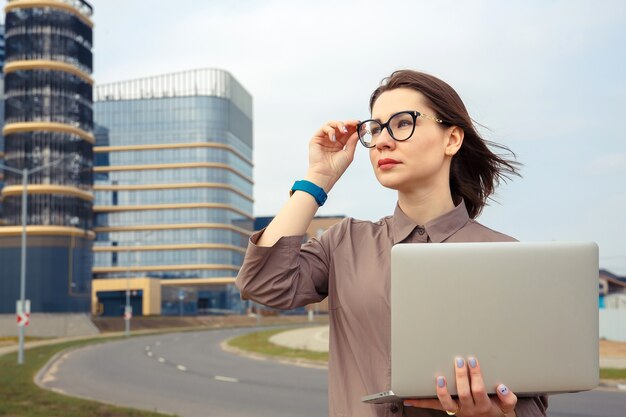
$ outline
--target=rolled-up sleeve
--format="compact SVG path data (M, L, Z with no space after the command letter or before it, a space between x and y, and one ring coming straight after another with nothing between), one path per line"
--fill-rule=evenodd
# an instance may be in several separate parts
M515 410L517 417L545 417L548 406L548 396L540 396L538 397L522 398L518 399L517 406L516 404Z
M301 245L303 235L282 237L272 247L261 247L256 244L264 230L251 235L244 261L236 279L235 283L241 293L242 300L249 299L267 306L283 309L290 309L321 301L328 295L329 258L323 236L319 239L311 239L306 244Z

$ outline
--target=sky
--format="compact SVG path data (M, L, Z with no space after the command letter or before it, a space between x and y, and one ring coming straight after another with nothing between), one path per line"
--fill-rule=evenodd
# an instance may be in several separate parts
M392 70L408 68L428 72L448 82L458 92L486 138L510 147L524 166L519 177L502 186L477 221L524 241L596 241L600 248L600 266L620 276L626 273L626 158L623 124L626 118L626 2L605 0L585 1L383 1L191 0L164 1L94 0L94 79L100 84L204 67L226 69L252 94L254 102L254 215L274 215L286 200L292 183L306 174L308 141L315 130L330 119L368 119L368 96ZM366 149L359 146L353 163L329 195L327 203L317 212L321 215L344 215L374 221L392 213L396 203L396 192L382 188L373 175Z

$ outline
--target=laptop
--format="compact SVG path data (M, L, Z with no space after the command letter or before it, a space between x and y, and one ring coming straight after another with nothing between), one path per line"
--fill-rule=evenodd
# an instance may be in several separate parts
M398 244L391 249L391 385L389 391L367 395L361 400L370 403L384 403L413 398L436 398L436 376L446 376L450 393L456 395L454 361L456 357L475 357L479 360L488 392L494 395L497 384L504 383L518 396L590 390L598 386L599 377L598 246L591 242L491 242L490 243Z

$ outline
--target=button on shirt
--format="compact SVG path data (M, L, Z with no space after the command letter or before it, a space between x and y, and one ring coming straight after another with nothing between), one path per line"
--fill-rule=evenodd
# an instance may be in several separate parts
M391 378L390 353L390 252L393 245L401 243L513 241L511 237L492 230L469 218L465 205L462 200L453 210L421 226L416 224L397 206L393 215L374 222L346 218L326 231L321 237L312 239L301 246L302 236L282 237L271 247L256 246L262 230L251 237L245 259L236 281L243 298L276 308L290 309L329 298L330 336L329 367L329 416L334 417L350 417L447 416L443 411L405 407L401 403L377 405L361 403L360 398L365 395L389 390ZM520 398L515 411L519 417L545 416L547 405L546 397Z

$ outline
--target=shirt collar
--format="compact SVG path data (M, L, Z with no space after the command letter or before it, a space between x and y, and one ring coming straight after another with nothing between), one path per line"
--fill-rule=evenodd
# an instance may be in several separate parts
M452 210L434 219L423 225L431 241L437 243L441 243L464 226L469 220L469 216L464 202L462 199L459 204ZM418 225L404 213L398 203L394 212L392 226L393 240L394 244L398 244L407 238Z

